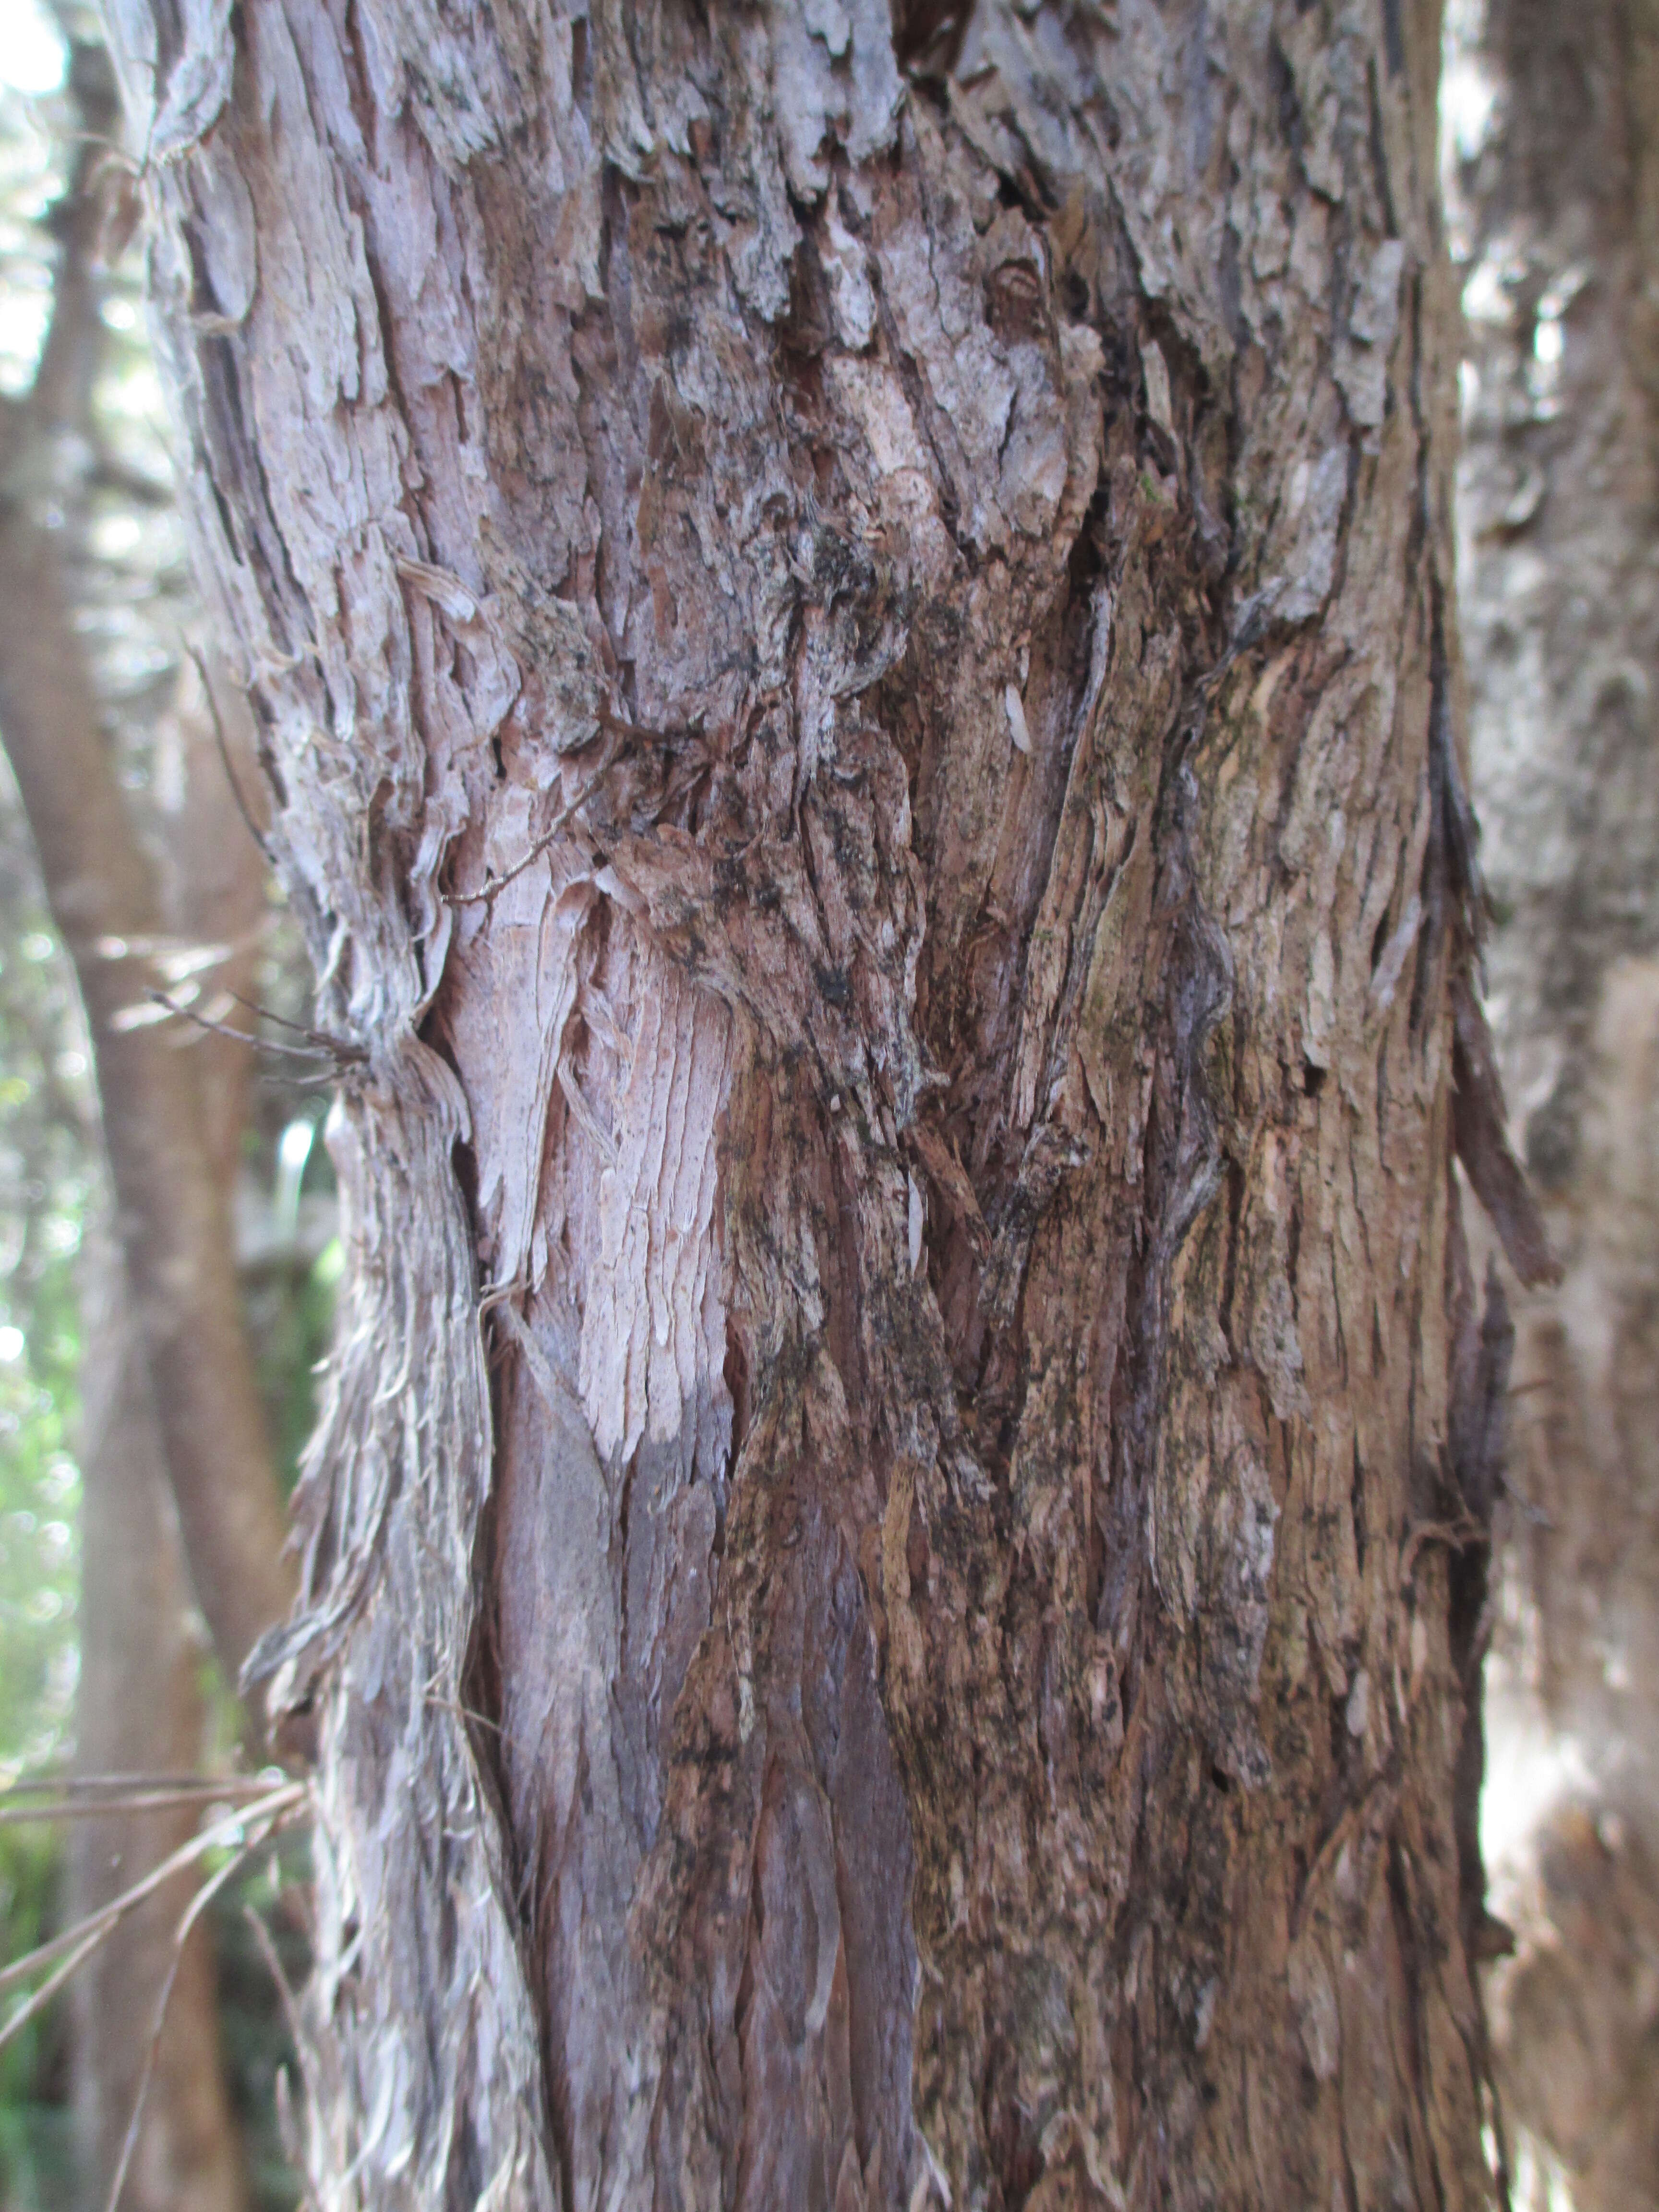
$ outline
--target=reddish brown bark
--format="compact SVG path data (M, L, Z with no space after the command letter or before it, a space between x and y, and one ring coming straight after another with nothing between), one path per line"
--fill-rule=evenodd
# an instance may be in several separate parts
M130 1316L121 1255L105 1230L88 1250L82 1389L82 1589L76 1753L86 1773L197 1771L210 1749L205 1660L143 1347ZM222 2064L212 1921L199 1917L174 1971L176 1936L203 1876L191 1869L165 1888L97 1951L75 1982L74 2078L84 2197L102 2208L125 2163L122 2212L237 2212L248 2197L246 2165ZM179 941L236 948L213 972L216 986L249 991L265 900L264 861L236 807L205 698L191 681L161 742L174 749L178 792L163 823L171 878L166 917ZM70 1903L76 1917L95 1911L189 1840L200 1808L82 1820L70 1830ZM231 1192L246 1120L251 1048L226 1036L204 1036L191 1050L206 1133L208 1170ZM155 2058L140 2103L140 2088L153 2038ZM155 2027L171 1976L163 2027Z
M1529 1273L1547 1264L1504 1133L1474 987L1471 836L1453 703L1447 480L1454 346L1433 190L1437 22L1431 10L874 7L520 13L258 0L176 54L137 3L116 11L139 137L158 155L157 282L191 461L198 544L259 703L289 884L313 923L330 1024L368 1056L336 1137L354 1255L332 1398L302 1498L307 1604L266 1655L283 1699L320 1711L325 1847L313 2153L339 2203L684 2205L1474 2204L1485 2201L1474 1721L1504 1330L1474 1298L1452 1173L1458 1151Z

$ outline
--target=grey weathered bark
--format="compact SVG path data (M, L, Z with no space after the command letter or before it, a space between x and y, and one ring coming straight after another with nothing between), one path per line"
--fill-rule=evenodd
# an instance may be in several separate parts
M317 947L325 1018L361 1053L334 1137L351 1251L330 1402L301 1496L306 1604L260 1662L320 1722L322 1820L312 2148L322 2201L343 2206L1482 2203L1477 1682L1504 1327L1476 1309L1451 1169L1455 1150L1528 1275L1548 1261L1510 1157L1474 990L1470 828L1453 711L1449 510L1456 333L1436 211L1434 8L806 4L433 9L410 0L259 0L184 16L112 0L135 143L149 150L155 286L201 567L257 697L286 877Z
M1651 1882L1659 1857L1659 786L1653 742L1659 665L1659 16L1649 0L1490 0L1454 40L1449 106L1468 284L1470 382L1460 503L1475 781L1486 830L1484 864L1500 921L1489 951L1498 1042L1524 1147L1567 1272L1559 1292L1522 1299L1516 1315L1513 1509L1492 1704L1504 1911L1520 1942L1494 1984L1509 2105L1531 2146L1540 2205L1553 2169L1581 2212L1659 2205L1659 1915Z

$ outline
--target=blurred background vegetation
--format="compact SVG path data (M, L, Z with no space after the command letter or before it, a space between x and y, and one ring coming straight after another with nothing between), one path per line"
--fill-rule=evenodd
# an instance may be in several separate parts
M80 1649L77 1430L86 1232L102 1200L98 1121L88 1045L73 972L51 922L16 787L0 756L0 1939L9 1960L53 1933L67 1911L64 1828L17 1818L24 1784L70 1768ZM162 404L144 336L139 247L110 251L99 273L100 337L89 450L54 457L80 495L64 556L79 632L139 833L149 836L182 769L175 715L181 687L198 682L188 652L194 616L184 546L171 499ZM325 1100L263 1066L250 1087L234 1205L239 1261L273 1449L288 1486L309 1429L339 1264L329 1161L318 1135ZM97 49L91 14L0 0L0 391L15 400L30 391L50 318L63 227L58 213L83 127L73 75ZM283 2009L246 1913L258 1911L293 1980L303 1974L302 1846L291 1838L263 1855L216 1900L216 1966L222 2047L252 2204L275 2211L298 2196L276 2137L274 2082L290 2054ZM0 2208L17 2212L88 2202L75 2175L69 2008L50 2007L0 2054ZM304 959L272 890L257 952L257 1000L274 1016L303 1021L307 1006ZM204 1765L228 1771L238 1756L239 1717L201 1638L201 1663L214 1717Z

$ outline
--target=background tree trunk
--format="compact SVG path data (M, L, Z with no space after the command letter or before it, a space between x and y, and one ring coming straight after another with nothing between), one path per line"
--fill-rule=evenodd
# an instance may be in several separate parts
M141 1332L193 1586L228 1679L234 1683L253 1641L287 1610L295 1584L237 1290L228 1185L213 1157L223 1137L204 1105L198 1066L174 1049L177 1036L130 1024L167 971L155 963L167 922L161 887L124 798L65 583L65 562L85 550L87 471L100 440L93 399L101 348L100 257L107 209L100 182L118 106L106 59L96 46L74 42L70 49L81 134L68 187L54 210L59 248L50 321L30 392L0 406L0 726L22 799L53 921L71 957L92 1042L105 1146L133 1318ZM228 1091L222 1108L240 1127L240 1115Z
M330 1403L301 1498L307 1604L258 1662L320 1717L322 1820L312 2155L331 2204L981 2206L1482 2203L1478 1686L1507 1321L1474 1297L1451 1168L1455 1150L1527 1278L1549 1264L1512 1159L1476 997L1470 825L1455 724L1449 501L1456 333L1436 212L1433 9L880 6L515 9L267 0L186 22L112 0L116 46L159 215L153 258L201 564L256 695L285 869L350 1066L335 1144L352 1255Z
M83 1570L76 1730L78 1763L88 1773L200 1771L207 1748L206 1652L198 1631L145 1354L128 1309L121 1255L106 1231L89 1255L82 1452ZM132 2212L234 2212L248 2201L244 2160L222 2069L212 1924L204 1918L191 1934L174 1981L120 2206ZM87 2203L93 2212L106 2204L124 2152L179 1925L202 1876L190 1869L107 1940L76 1983L75 2093ZM175 719L173 803L164 816L170 881L164 905L170 933L183 942L234 948L212 972L216 986L249 993L265 902L263 858L238 810L214 734L211 702L190 681ZM70 1836L73 1913L89 1914L185 1842L198 1826L198 1808L125 1815L77 1822ZM227 1036L200 1035L187 1045L202 1115L206 1170L218 1181L228 1213L247 1106L250 1048Z
M1495 0L1454 39L1448 100L1470 323L1467 455L1460 490L1475 781L1486 829L1484 866L1500 921L1489 951L1498 1038L1529 1164L1567 1273L1560 1291L1523 1300L1516 1316L1514 1503L1492 1707L1496 1758L1491 1820L1505 1915L1517 1924L1519 1950L1498 1977L1496 2016L1510 2109L1524 2131L1523 2197L1540 2206L1562 2179L1578 2212L1659 2205L1659 783L1654 767L1654 689L1659 682L1659 15L1644 0L1567 8L1552 0Z
M49 328L32 391L0 408L0 726L22 798L53 917L73 959L97 1065L99 1119L115 1206L88 1270L77 1759L87 1773L196 1771L205 1751L204 1658L190 1623L192 1596L206 1613L230 1684L255 1637L284 1613L294 1581L238 1295L229 1195L246 1103L247 1047L216 1038L181 1054L178 1032L130 1026L173 951L222 936L236 945L220 980L247 987L264 899L258 851L235 813L205 709L198 714L174 840L181 880L165 896L123 793L64 571L88 551L88 482L101 454L94 395L101 352L99 244L105 209L97 181L115 111L113 88L100 50L71 44L72 88L82 130L54 225L59 252ZM232 2212L246 2201L240 2154L220 2066L214 1952L205 1924L185 1947L123 2205ZM197 1885L187 1874L115 1932L85 1970L76 1996L75 2099L87 2202L107 2202L122 2152L179 1919ZM88 1913L137 1881L194 1831L195 1812L87 1819L71 1831L71 1913Z
M228 1191L216 1170L196 1066L178 1047L178 1027L123 1026L164 976L153 960L167 924L158 883L125 805L65 597L58 545L29 510L37 489L23 479L0 504L0 722L37 849L52 917L72 957L92 1038L104 1140L134 1317L141 1329L194 1590L228 1679L234 1682L254 1641L285 1612L295 1583L240 1304Z
M196 1631L143 1354L124 1306L118 1255L104 1236L90 1255L89 1279L104 1294L88 1300L88 1350L83 1364L82 1663L76 1710L77 1762L85 1772L194 1773L201 1765L207 1720L202 1680L206 1656ZM232 2212L246 2203L241 2155L220 2061L214 1954L210 1925L198 1923L179 1964L121 2206L131 2212ZM122 2155L179 1922L201 1878L185 1872L111 1937L75 1980L74 2089L84 2200L90 2212L106 2206ZM178 1813L115 1815L75 1823L70 1839L70 1900L76 1913L88 1913L136 1881L194 1833L199 1813L188 1806Z

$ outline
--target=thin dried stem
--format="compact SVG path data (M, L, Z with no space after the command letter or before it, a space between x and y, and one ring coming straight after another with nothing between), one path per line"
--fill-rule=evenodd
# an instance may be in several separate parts
M262 1957L276 1988L297 2052L304 2055L305 2039L296 1996L281 1962L267 1923L252 1905L244 1903L243 1916L252 1931Z
M39 1775L21 1778L0 1789L0 1801L20 1796L53 1793L64 1796L112 1791L202 1790L217 1799L236 1795L259 1796L287 1784L279 1769L271 1769L261 1775L214 1775L199 1772L131 1771Z
M313 1045L293 1046L237 1029L197 1012L157 988L146 994L150 1001L199 1028L267 1054L314 1061L331 1061L338 1065L362 1064L368 1055L362 1048L319 1032L305 1032L319 1040Z
M226 1789L205 1784L185 1788L111 1792L45 1799L21 1807L0 1806L0 1826L82 1819L103 1819L117 1814L133 1814L240 1800L256 1794L245 1785Z
M267 865L275 869L276 860L272 847L257 823L245 798L233 763L228 741L204 656L192 642L185 647L198 672L206 701L223 773L240 817Z
M115 1923L96 1927L85 1936L41 1985L22 2002L0 2029L0 2049L15 2039L51 2001L107 1937Z
M308 1785L301 1781L269 1792L264 1797L213 1821L142 1879L101 1907L0 1971L0 1990L14 1986L69 1951L87 1956L118 1923L170 1880L225 1838L225 1832L252 1820L263 1820L296 1806L308 1795ZM0 2049L10 2039L37 2006L33 1997L0 2028Z
M317 2085L311 2064L311 2047L296 1997L285 1972L265 1921L246 1902L242 1910L280 1996L294 2044L305 2096L315 2100ZM279 2133L291 2166L296 2169L302 2183L302 2212L316 2212L326 2201L326 2191L311 2169L307 2152L292 2111L289 2074L286 2066L277 2069L275 2088Z
M170 2001L188 1940L203 1911L223 1887L282 1822L280 1814L258 1838L251 1838L224 1865L199 1887L180 1919L175 1931L167 1976L162 1985L125 2136L106 2203L106 2212L116 2212L135 2150Z
M344 1046L329 1032L296 1022L232 988L228 991L231 998L259 1018L276 1024L294 1034L303 1037L320 1049L334 1052L356 1048Z

